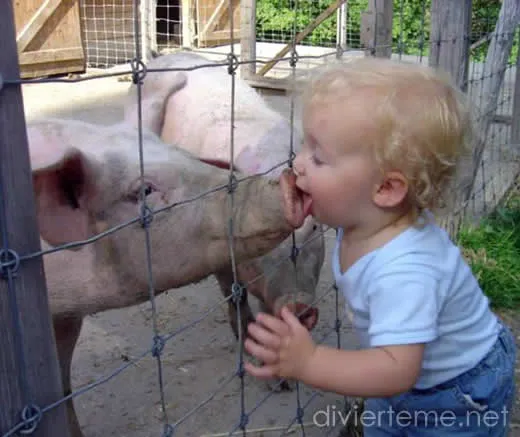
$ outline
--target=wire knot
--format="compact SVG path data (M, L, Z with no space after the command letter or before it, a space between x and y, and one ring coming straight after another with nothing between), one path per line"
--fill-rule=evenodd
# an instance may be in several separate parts
M243 411L240 418L240 429L245 429L249 421L249 417L247 413L243 413Z
M233 174L231 174L229 178L228 189L228 194L230 194L234 192L235 191L238 184L238 182L236 176Z
M245 376L245 372L244 365L243 361L241 360L238 365L237 374L237 375L239 378L243 378Z
M230 74L234 74L238 68L239 64L239 62L237 56L234 54L230 53L227 55L228 65L228 73Z
M162 435L162 437L171 437L173 434L174 430L173 426L169 424L165 424Z
M153 211L148 205L144 204L142 205L140 218L141 226L144 228L150 227L149 226L153 219Z
M296 416L297 419L299 424L301 424L303 423L304 409L302 407L298 407L297 409Z
M8 276L9 272L14 276L19 267L20 263L20 257L17 252L16 252L11 249L0 249L0 276L5 280Z
M232 285L231 289L232 293L232 299L235 304L240 303L242 303L245 298L246 298L245 287L241 284L235 281Z
M299 56L296 50L297 49L293 49L291 53L291 55L289 63L291 67L295 67L299 59Z
M132 71L132 80L135 85L140 84L141 84L145 77L147 73L147 68L143 61L135 58L130 62L130 64Z
M38 406L33 404L29 404L24 407L22 411L21 415L24 425L19 431L20 434L27 435L32 434L36 429L42 418L42 414L41 410Z
M340 319L336 319L335 324L335 331L339 333L342 325L342 321Z
M152 352L152 356L157 357L161 355L165 346L165 341L163 337L159 335L155 335L153 341Z
M299 254L300 250L296 245L293 245L290 256L293 263L294 264L296 264L297 258Z

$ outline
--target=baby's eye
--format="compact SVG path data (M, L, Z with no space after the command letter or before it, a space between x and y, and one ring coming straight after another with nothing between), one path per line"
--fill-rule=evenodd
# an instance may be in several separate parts
M320 160L317 156L313 154L311 157L313 163L317 165L322 165L323 163L324 162Z

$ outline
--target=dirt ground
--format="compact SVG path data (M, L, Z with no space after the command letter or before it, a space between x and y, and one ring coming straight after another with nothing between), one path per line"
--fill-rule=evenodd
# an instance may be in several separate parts
M204 320L176 336L168 342L163 352L162 368L167 417L171 425L176 424L173 435L177 437L227 435L239 423L241 408L240 380L236 377L213 397L209 398L236 371L238 347L229 327L226 307L218 306ZM156 359L149 355L105 383L77 397L74 402L86 437L126 436L131 437L160 436L162 431L158 370ZM151 347L153 336L149 303L138 306L102 313L86 319L73 361L73 386L75 390L107 376ZM108 124L121 118L121 99L129 84L109 78L73 84L36 84L23 86L27 122L45 116L77 118L95 123ZM267 384L245 376L245 411L250 412L247 435L260 436L280 435L295 417L297 409L297 391L274 393L263 403L270 390ZM157 298L158 324L162 334L167 334L195 321L220 301L221 296L215 280L211 277L200 283L174 290ZM306 387L301 387L300 398L304 413L305 433L296 427L292 435L319 436L328 435L335 436L339 433L341 418L334 412L341 408L341 398L333 394L317 393ZM336 300L333 290L320 302L320 321L313 334L317 340L329 332L324 342L336 346L336 335L332 330L335 322ZM317 295L325 295L333 283L329 256L334 238L333 231L326 234L327 254ZM356 343L345 318L341 332L341 345L345 348L356 348ZM289 99L282 96L265 96L276 109L289 114ZM520 318L506 313L506 317L520 341ZM184 416L206 400L206 404L184 420ZM520 410L517 402L515 406L515 422L520 423ZM520 429L513 425L512 437L520 437ZM344 314L339 298L340 315Z

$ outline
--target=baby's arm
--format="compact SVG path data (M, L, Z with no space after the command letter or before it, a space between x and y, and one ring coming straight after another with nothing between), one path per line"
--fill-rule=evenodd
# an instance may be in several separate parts
M318 346L301 375L298 379L306 384L325 391L332 391L346 396L361 397L383 397L390 396L407 391L413 386L419 375L423 355L424 345L420 344L384 346L361 350L345 350L337 349L326 346Z
M421 272L412 273L408 271L401 273L394 271L373 280L367 294L371 323L369 329L371 347L363 350L340 350L325 346L316 346L305 328L290 311L282 311L282 321L263 314L258 317L258 321L250 326L249 332L251 337L246 343L246 349L266 364L260 368L247 364L247 371L257 377L282 377L295 379L317 388L350 396L368 397L389 396L406 391L413 386L419 375L423 358L424 344L438 336L436 323L438 310L437 281Z
M380 274L371 280L366 293L366 298L370 321L368 332L371 348L357 351L342 351L318 347L308 367L309 374L303 377L311 384L331 388L336 387L341 394L356 396L388 396L409 390L415 383L419 376L423 358L424 344L435 339L438 334L437 321L439 310L438 280L414 262L406 263L402 260L385 266Z

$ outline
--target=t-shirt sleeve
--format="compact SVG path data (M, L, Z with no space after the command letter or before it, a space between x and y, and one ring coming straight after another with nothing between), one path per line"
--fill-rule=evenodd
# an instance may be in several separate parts
M436 338L438 334L437 322L440 304L437 279L414 266L415 268L397 271L387 267L385 273L372 281L367 295L370 318L370 323L368 331L371 346L422 343L430 342Z

